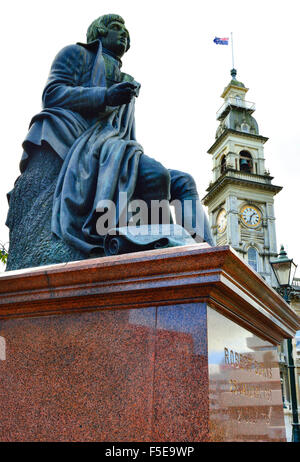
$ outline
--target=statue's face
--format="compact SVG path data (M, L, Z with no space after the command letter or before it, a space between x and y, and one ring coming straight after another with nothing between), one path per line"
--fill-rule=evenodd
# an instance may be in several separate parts
M124 55L128 45L129 35L125 25L117 21L113 21L107 26L108 32L106 36L101 38L102 45L107 49L112 52L120 58Z

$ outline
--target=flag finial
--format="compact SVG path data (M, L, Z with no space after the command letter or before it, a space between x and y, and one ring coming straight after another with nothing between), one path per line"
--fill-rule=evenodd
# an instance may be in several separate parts
M237 72L237 70L233 68L232 68L230 72L233 79L236 80Z

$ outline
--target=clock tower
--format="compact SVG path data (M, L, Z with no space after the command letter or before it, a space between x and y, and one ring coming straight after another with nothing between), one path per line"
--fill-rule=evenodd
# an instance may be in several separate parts
M271 183L273 178L265 167L264 146L268 138L259 134L259 127L253 115L255 108L255 104L246 100L245 96L248 90L245 85L236 79L236 69L231 69L231 79L221 96L225 101L217 113L218 126L215 141L207 152L212 156L213 168L213 179L208 188L207 193L203 200L204 205L208 206L210 225L217 245L229 244L259 273L273 286L277 286L269 261L277 256L274 205L274 197L282 188Z

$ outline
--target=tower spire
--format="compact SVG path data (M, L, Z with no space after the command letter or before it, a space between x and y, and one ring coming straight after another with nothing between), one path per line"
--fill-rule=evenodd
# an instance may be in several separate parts
M234 58L233 43L233 34L231 31L231 42L232 58L232 67L234 70Z

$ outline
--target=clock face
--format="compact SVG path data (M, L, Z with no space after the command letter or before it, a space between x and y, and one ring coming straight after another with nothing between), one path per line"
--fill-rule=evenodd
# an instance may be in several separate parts
M227 224L226 210L222 208L217 217L217 222L216 220L217 225L217 229L218 233L222 233L225 231Z
M261 212L255 207L251 205L247 205L242 208L241 213L241 217L244 224L249 227L254 228L259 226L261 222Z

